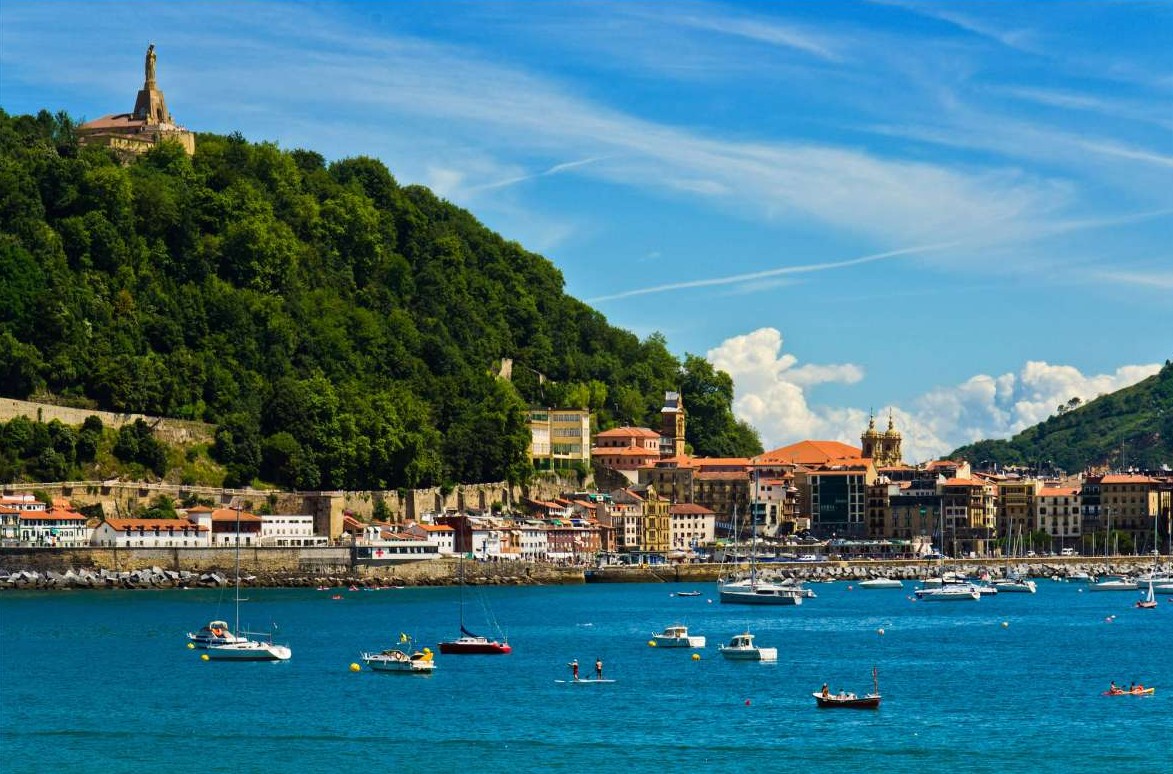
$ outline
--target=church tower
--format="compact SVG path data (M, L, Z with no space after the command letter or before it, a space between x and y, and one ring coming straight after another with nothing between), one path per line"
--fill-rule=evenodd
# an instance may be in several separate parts
M661 456L668 457L678 457L685 454L685 413L680 393L668 390L665 394L665 403L662 409L661 450Z
M881 443L882 437L879 431L876 429L874 413L869 413L869 425L867 429L861 436L862 457L866 458L870 458L876 461L876 466L880 465L880 461L877 458L881 451Z
M882 462L877 461L877 465L888 466L896 466L902 464L902 436L895 428L892 414L890 410L888 427L883 436L881 443L881 455Z

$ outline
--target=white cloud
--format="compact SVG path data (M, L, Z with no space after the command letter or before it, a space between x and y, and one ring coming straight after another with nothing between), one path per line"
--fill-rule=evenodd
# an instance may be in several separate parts
M913 463L937 458L960 446L983 439L1007 438L1046 419L1073 397L1085 402L1134 384L1160 371L1160 364L1124 365L1109 374L1086 375L1074 367L1030 360L1017 372L995 376L978 374L958 385L934 388L915 400L911 409L895 406L884 407L876 412L882 418L890 413L903 438L904 459ZM859 436L866 427L869 413L861 409L809 405L806 393L808 388L831 382L850 384L863 380L863 369L855 365L798 365L794 355L782 353L783 337L775 328L764 328L728 339L706 354L713 366L730 374L735 384L734 413L757 429L767 450L803 440L835 440L858 445Z

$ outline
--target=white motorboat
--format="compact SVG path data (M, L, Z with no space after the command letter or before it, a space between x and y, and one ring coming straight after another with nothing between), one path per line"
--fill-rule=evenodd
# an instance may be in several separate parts
M979 590L974 584L966 583L948 583L936 588L925 588L917 589L914 593L918 600L936 602L959 601L977 601L982 597Z
M706 637L701 635L690 635L686 626L682 625L672 625L665 628L662 633L653 633L652 641L658 647L700 648L704 648L706 644Z
M1001 593L1028 593L1033 594L1037 592L1037 588L1036 584L1033 580L1022 578L1006 578L993 581L993 586Z
M729 643L720 645L719 649L723 657L732 660L771 661L777 661L777 648L766 648L757 646L753 643L754 635L746 632L734 636Z
M862 589L902 589L903 585L900 580L891 578L873 578L858 583L857 586Z
M1089 591L1135 591L1139 590L1139 584L1134 580L1123 578L1113 578L1101 581L1094 583L1089 586Z
M751 576L751 578L723 583L719 587L719 598L722 603L764 605L801 605L807 590L788 585L772 583Z
M409 654L402 650L392 648L384 650L378 653L362 653L362 660L375 671L415 674L430 674L435 668L432 653L426 649L422 651L414 651Z

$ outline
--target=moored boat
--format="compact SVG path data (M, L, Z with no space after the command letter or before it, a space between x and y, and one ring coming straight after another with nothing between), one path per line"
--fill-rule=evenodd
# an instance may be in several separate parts
M1028 593L1032 594L1037 592L1037 588L1036 583L1032 580L1024 578L1016 578L1012 577L993 581L992 584L1000 593Z
M187 635L194 648L201 649L238 642L244 639L233 634L226 622L221 620L213 620L195 632Z
M903 584L900 580L891 578L874 578L859 582L857 586L862 589L903 589Z
M777 661L777 649L772 647L760 647L754 644L754 636L747 631L732 638L729 643L720 645L719 649L723 657L732 660L771 661Z
M658 647L703 648L706 644L706 637L702 635L690 635L686 626L682 625L666 626L663 632L652 634L652 641Z
M1139 590L1139 584L1134 580L1117 577L1093 583L1089 586L1089 591L1135 591Z
M390 648L377 653L362 653L362 660L375 671L398 673L419 674L430 674L435 668L432 654L426 650L422 651L414 651L410 653L396 648Z
M927 588L917 589L914 593L918 600L936 602L967 601L976 601L981 598L981 594L977 587L969 583L949 583L936 588Z

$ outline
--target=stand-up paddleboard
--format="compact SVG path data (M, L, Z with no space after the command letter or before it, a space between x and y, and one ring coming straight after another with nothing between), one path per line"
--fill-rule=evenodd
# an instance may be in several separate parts
M562 684L574 684L578 685L595 684L611 684L616 682L616 680L612 679L582 678L577 680L563 680L559 679L555 680L555 683Z

